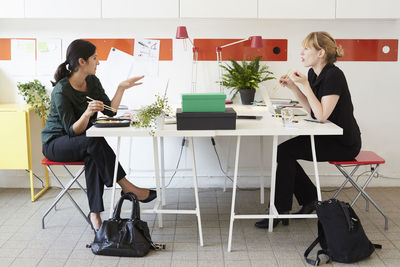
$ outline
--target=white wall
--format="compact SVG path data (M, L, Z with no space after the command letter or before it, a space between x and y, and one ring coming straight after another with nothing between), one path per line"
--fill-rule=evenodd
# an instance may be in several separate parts
M174 38L177 25L186 25L192 38L241 38L253 35L261 35L265 38L288 39L288 62L266 62L277 76L286 73L289 68L306 72L299 59L302 39L311 31L323 30L331 33L335 38L370 39L398 38L400 34L400 20L308 20L204 19L142 19L84 20L2 19L0 23L0 38L31 37L44 37L63 38L63 55L68 42L76 38L139 38L143 37L162 38ZM375 151L387 160L378 173L395 179L375 179L373 183L380 186L400 185L399 143L400 125L397 119L397 103L400 98L400 86L398 80L400 66L398 62L341 62L337 64L346 74L355 108L355 114L362 132L363 148ZM180 104L180 93L190 91L191 63L191 50L184 51L182 40L174 40L174 61L161 61L159 68L159 81L170 78L169 95L170 102ZM200 187L221 186L223 179L210 140L206 138L195 139ZM134 180L141 185L153 184L152 179L144 178L154 175L149 171L153 168L151 138L133 139L132 165ZM240 167L242 176L258 176L259 138L249 138L242 142ZM217 80L217 62L198 62L198 92L218 91ZM143 101L151 102L153 93L161 89L155 87L156 81L146 80L147 85L134 89L125 96L124 103L137 107ZM23 171L0 171L0 187L28 187L28 177ZM15 94L16 87L10 85L10 78L14 83L31 77L9 77L4 66L0 73L0 102L4 102L5 96L20 100ZM174 169L179 154L181 139L169 138L166 141L166 169ZM322 177L322 185L338 185L336 178L339 171L325 163L320 163L320 173ZM217 147L225 167L229 144L233 153L233 142L227 138L217 138ZM192 182L189 170L177 174L172 186L191 186ZM271 138L264 138L265 168L270 169L270 158ZM180 166L187 170L191 168L189 149L185 147ZM129 142L125 139L122 154L122 164L127 167L128 147ZM257 185L258 179L242 179L239 184L250 186ZM287 90L280 89L275 96L291 96ZM304 163L308 173L313 173L310 164ZM38 77L49 85L50 77ZM264 84L268 87L275 85L275 81ZM233 166L233 154L229 160Z

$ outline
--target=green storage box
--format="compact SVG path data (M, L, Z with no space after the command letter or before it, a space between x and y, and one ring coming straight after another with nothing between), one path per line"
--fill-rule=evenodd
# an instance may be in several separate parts
M182 112L225 112L225 103L226 95L222 93L207 93L199 94L182 94Z

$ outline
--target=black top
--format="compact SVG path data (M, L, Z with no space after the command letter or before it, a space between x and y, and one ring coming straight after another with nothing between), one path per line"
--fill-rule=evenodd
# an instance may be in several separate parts
M328 120L334 123L343 129L343 136L331 136L333 137L345 145L361 144L360 130L353 114L353 106L346 79L343 72L338 67L333 64L327 64L323 69L318 77L317 76L312 68L308 71L308 80L311 87L319 102L323 96L330 95L340 95L339 99L333 111L329 117ZM311 115L314 119L315 117L311 110Z
M106 95L102 86L98 78L93 75L91 75L86 78L87 88L87 92L82 92L74 89L71 85L66 77L60 80L55 86L51 94L51 98L50 113L48 117L44 128L42 132L42 142L43 144L57 137L67 135L71 137L76 135L73 129L73 125L82 115L85 111L88 105L86 95L93 99L102 101L106 105L110 106L111 102L107 95ZM97 112L90 118L87 129L92 126L93 122L97 117ZM109 116L112 116L116 115L111 111L105 109L102 113Z

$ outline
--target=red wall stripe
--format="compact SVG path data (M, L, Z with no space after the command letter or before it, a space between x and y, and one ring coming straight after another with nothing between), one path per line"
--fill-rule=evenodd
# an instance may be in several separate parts
M337 44L341 45L344 51L344 56L337 60L342 61L398 61L398 39L336 39ZM389 49L388 53L383 52L384 47L388 47Z
M256 49L250 47L250 41L246 41L238 44L226 47L222 49L222 60L226 61L231 58L235 60L243 60L244 56L246 56L246 60L250 60L252 56L253 57L262 56L262 61L287 61L287 39L263 39L263 48ZM234 42L241 40L239 39L194 39L194 45L199 49L198 56L198 61L216 61L216 47L225 45Z
M4 39L0 39L0 60L11 60L11 39L7 38L8 39L2 38Z

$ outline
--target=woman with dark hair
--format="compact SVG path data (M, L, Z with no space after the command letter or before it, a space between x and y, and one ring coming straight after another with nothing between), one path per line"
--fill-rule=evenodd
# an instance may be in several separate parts
M102 221L99 213L104 211L103 199L104 185L110 188L113 184L113 175L115 163L115 154L104 138L92 137L86 137L86 131L97 117L99 111L109 116L115 116L114 112L103 109L105 104L117 110L125 90L143 83L139 82L144 76L134 77L120 83L112 101L108 98L99 80L95 75L97 66L99 62L95 45L86 40L76 39L67 48L66 61L59 66L54 76L53 89L51 96L50 114L47 119L46 124L42 132L43 153L49 160L63 162L85 161L85 174L88 199L90 210L88 217L91 223L92 228L96 230L100 228ZM149 202L156 198L156 194L154 190L143 189L135 186L126 179L126 174L119 164L117 175L117 180L123 192L132 192L137 195L141 202ZM87 96L96 100L87 103Z
M303 49L300 55L303 65L310 68L307 76L297 71L289 75L282 76L279 81L281 85L290 89L304 108L310 113L312 117L320 122L330 121L343 128L343 136L315 136L315 142L317 161L345 161L350 160L357 156L361 148L361 134L353 112L353 106L350 93L344 73L334 64L338 58L343 56L343 50L327 32L312 32L302 41ZM309 136L299 136L282 143L278 146L276 180L275 205L278 212L282 214L289 213L292 207L293 193L302 207L296 214L305 214L312 213L315 209L317 194L316 188L297 161L302 160L313 161ZM256 222L255 226L261 228L268 228L268 219ZM289 225L288 219L276 219L273 224L274 228L281 220L284 225ZM300 88L296 83L301 85Z

